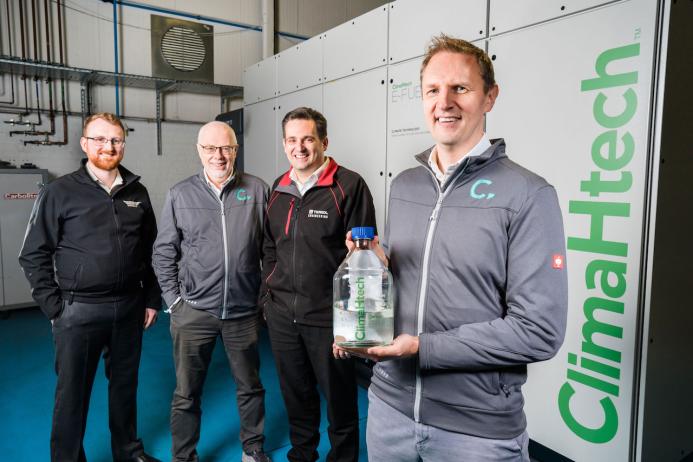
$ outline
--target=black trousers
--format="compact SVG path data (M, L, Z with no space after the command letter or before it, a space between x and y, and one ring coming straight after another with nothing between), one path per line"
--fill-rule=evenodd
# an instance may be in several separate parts
M183 301L174 307L171 316L170 330L173 340L173 351L176 373L176 384L171 407L171 425L173 462L193 462L199 460L196 447L200 437L202 391L217 338L221 338L236 385L236 398L240 421L239 437L245 452L263 448L265 408L264 403L265 392L259 376L259 354L258 350L259 314L236 319L221 320L204 311L198 310Z
M144 452L143 444L137 437L136 397L145 308L143 294L137 294L105 303L63 302L63 309L52 326L55 349L55 367L57 378L51 437L51 458L53 462L86 461L83 442L92 387L99 360L103 353L108 388L109 422L113 460L119 461L131 460Z
M331 447L326 461L358 462L359 439L357 389L354 363L352 359L336 360L332 354L333 332L331 327L308 326L296 323L286 314L280 311L274 303L269 302L265 310L272 349L278 373L280 386L288 414L292 447L287 454L288 461L318 461L317 447L319 443L320 405L319 386L326 399L327 415L329 424L328 431Z

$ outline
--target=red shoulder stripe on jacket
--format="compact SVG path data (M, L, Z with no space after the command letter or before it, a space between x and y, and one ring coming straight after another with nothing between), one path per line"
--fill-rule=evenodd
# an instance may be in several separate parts
M341 192L342 196L342 199L345 199L346 195L339 181L337 180L335 180L335 182L339 188Z
M337 198L332 187L329 188L329 189L332 195L336 205L339 216L342 216L341 210L339 206Z

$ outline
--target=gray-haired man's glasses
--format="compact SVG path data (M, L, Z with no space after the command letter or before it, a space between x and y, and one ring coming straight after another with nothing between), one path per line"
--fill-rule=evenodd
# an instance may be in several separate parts
M219 149L223 155L229 155L237 151L238 145L227 145L223 146L205 145L197 144L203 152L208 155L214 155Z

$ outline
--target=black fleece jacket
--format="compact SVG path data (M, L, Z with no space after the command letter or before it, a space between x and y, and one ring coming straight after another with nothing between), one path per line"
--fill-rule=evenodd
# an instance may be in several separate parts
M356 173L338 165L332 158L319 178L317 184L301 196L287 172L275 181L267 208L263 249L263 274L261 306L265 309L276 309L301 324L328 327L332 325L332 281L334 274L347 253L345 238L347 231L356 226L376 226L375 211L371 194L364 180Z
M147 307L159 309L161 304L160 290L151 266L152 246L157 233L155 218L146 188L139 181L139 177L121 166L119 170L124 182L112 190L110 195L89 176L83 159L81 169L56 179L42 188L35 202L19 257L19 261L32 288L32 296L49 319L55 318L61 312L63 299L97 303L132 294L144 288Z

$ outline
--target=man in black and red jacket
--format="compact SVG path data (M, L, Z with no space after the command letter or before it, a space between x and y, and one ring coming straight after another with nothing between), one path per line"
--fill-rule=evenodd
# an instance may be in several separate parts
M264 309L283 396L289 417L291 448L288 454L289 461L314 461L318 459L320 408L319 386L326 399L331 447L327 461L357 461L359 444L357 390L353 360L336 360L332 355L332 277L346 255L345 235L353 226L375 226L375 212L371 194L364 180L356 173L340 166L324 154L328 144L326 119L319 112L302 106L286 114L282 122L284 149L292 168L274 182L267 210L264 241L262 304Z

